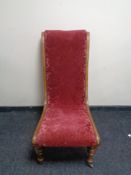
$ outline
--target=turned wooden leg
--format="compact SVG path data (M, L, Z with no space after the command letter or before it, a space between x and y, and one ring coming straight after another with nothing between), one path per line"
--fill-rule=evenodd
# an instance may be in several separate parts
M43 163L44 159L44 157L43 148L39 147L34 147L36 155L37 162L41 164Z
M87 165L92 168L93 168L93 158L96 152L97 147L96 146L94 147L88 147L87 150Z

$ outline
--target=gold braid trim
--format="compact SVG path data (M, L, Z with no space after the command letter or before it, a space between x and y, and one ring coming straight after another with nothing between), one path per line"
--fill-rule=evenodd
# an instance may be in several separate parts
M100 143L100 137L99 133L97 129L91 113L90 110L88 103L88 70L89 58L89 54L90 40L90 34L91 33L87 32L87 39L86 46L87 44L86 51L86 97L85 101L87 109L91 123L92 123L96 136L97 144L98 146Z
M40 119L38 123L33 136L32 141L33 146L35 146L36 142L36 136L41 126L43 119L44 119L47 107L47 96L46 81L46 70L45 57L45 53L44 38L44 33L43 31L41 35L42 49L42 59L43 71L44 75L43 73L44 83L44 104L43 111L41 115Z

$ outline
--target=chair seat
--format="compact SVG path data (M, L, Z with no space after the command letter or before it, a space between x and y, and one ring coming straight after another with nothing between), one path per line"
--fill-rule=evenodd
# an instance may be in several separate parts
M37 127L36 132L33 138L33 144L42 147L40 146L46 147L44 146L52 147L56 146L61 147L59 146L66 147L76 147L93 146L97 145L97 135L95 131L94 123L90 117L90 113L87 106L85 105L70 106L64 105L48 105L45 109L39 122Z

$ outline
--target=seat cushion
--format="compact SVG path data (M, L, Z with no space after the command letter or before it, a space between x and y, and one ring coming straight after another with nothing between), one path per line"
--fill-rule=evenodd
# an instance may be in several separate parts
M33 139L33 144L39 146L41 146L46 147L44 146L52 147L56 146L61 147L59 146L66 147L74 147L91 146L95 146L97 143L97 137L94 126L90 117L90 114L86 105L73 106L57 105L49 105L45 108L45 112L42 115L41 119L36 130L36 132Z

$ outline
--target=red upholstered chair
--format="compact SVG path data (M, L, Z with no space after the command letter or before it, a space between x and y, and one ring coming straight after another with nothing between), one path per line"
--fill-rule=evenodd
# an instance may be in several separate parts
M44 159L43 150L44 147L88 147L87 162L90 167L94 166L93 165L93 157L95 153L96 149L100 143L100 138L90 112L88 104L87 94L88 82L87 84L88 74L88 68L89 46L89 33L84 30L65 31L55 30L48 30L42 33L42 43L43 57L45 93L45 99L43 112L33 137L32 142L36 152L37 157L37 161L41 163Z

